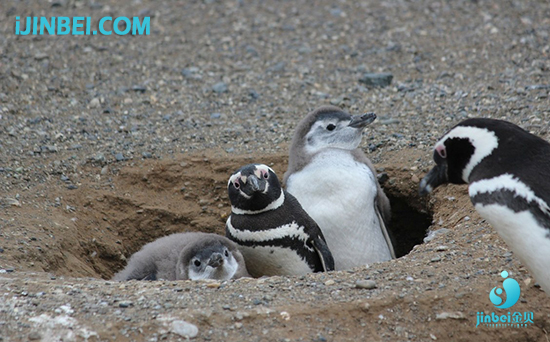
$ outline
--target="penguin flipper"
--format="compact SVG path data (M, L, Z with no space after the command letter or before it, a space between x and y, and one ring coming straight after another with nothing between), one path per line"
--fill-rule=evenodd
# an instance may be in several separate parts
M326 243L320 236L317 236L310 241L313 247L317 253L321 262L324 272L333 271L335 267L334 259Z
M392 260L393 259L397 258L396 257L393 245L392 239L386 226L385 222L379 209L376 206L375 211L377 215L380 224L380 228L388 246Z

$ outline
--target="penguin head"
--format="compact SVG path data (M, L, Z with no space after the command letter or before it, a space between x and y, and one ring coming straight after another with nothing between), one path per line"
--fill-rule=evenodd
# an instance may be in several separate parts
M249 164L241 168L231 175L228 182L228 193L232 206L232 210L235 211L234 209L249 211L261 211L266 209L276 201L280 199L283 191L275 173L269 166L262 164Z
M354 150L359 146L362 136L362 132L368 124L372 123L376 118L375 113L369 113L353 116L336 107L330 106L325 106L307 115L298 126L294 138L293 145L302 145L306 153L313 154L325 148L336 148L348 150Z
M429 193L438 186L446 183L461 184L470 183L472 175L472 171L484 160L492 155L494 150L499 146L499 136L506 135L510 125L520 128L504 121L489 119L478 119L465 120L454 127L441 138L436 144L434 148L433 158L436 164L421 181L419 190L421 195Z
M209 240L197 245L189 250L183 250L180 255L180 259L178 263L180 268L180 272L187 273L187 278L192 280L207 279L213 279L224 280L231 279L236 272L238 267L238 263L234 257L232 251L219 240Z

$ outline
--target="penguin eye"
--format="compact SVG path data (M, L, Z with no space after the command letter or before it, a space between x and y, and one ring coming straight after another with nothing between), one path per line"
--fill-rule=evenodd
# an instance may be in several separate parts
M240 187L240 183L237 181L234 182L234 187L237 189L241 188Z
M225 257L229 257L229 253L227 249L226 249L224 253Z
M269 177L269 172L265 171L263 171L263 177L264 179L268 179Z
M194 264L196 267L200 267L201 265L201 261L197 259L194 260Z
M435 148L435 150L441 158L445 159L446 157L447 159L447 155L445 146L439 146Z
M326 129L329 131L333 131L336 127L334 124L330 124L326 126Z

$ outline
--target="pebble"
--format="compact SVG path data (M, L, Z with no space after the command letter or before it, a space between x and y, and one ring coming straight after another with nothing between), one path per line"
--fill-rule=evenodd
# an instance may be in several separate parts
M145 86L139 85L135 85L134 87L133 85L131 89L136 92L143 93L145 93L147 89Z
M355 286L356 284L356 288L363 289L373 289L377 287L377 285L375 281L371 280L357 280Z
M218 82L212 86L212 90L217 93L224 93L228 91L228 86L223 82Z
M431 241L437 237L437 236L446 234L451 231L450 230L446 228L441 228L441 229L429 232L427 237L425 237L423 241L426 243Z
M366 84L368 86L372 86L385 87L390 85L394 76L390 73L365 73L359 78L359 82Z
M115 155L115 159L118 161L124 161L125 159L124 155L121 153L116 153Z
M43 339L42 338L41 334L37 332L33 332L28 335L28 339L32 341L39 340Z
M100 100L98 98L94 98L90 101L89 106L91 108L96 108L100 106Z
M465 320L466 318L464 314L461 312L458 311L454 312L443 312L436 314L436 320L454 319L461 320Z
M436 256L432 258L431 258L430 262L437 262L441 261L441 257L440 256Z
M170 331L175 334L179 335L186 338L195 338L198 334L199 330L198 330L197 326L182 320L176 320L171 323L170 327Z

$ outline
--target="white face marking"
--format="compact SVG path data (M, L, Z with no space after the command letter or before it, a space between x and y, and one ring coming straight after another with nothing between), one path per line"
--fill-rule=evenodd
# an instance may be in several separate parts
M550 213L550 209L544 200L536 196L534 192L526 185L510 174L505 174L489 179L479 180L469 185L469 194L471 198L478 194L483 193L489 193L500 189L504 189L512 191L517 195L522 197L528 202L535 201L543 212Z
M458 126L453 129L442 138L438 142L435 146L435 150L443 157L443 155L447 156L444 143L447 139L456 138L461 138L468 139L474 147L474 153L470 158L470 159L463 171L462 178L467 184L471 172L475 166L479 164L483 159L491 154L493 150L498 147L498 139L493 131L483 128L464 126Z
M336 119L326 119L321 121L316 121L305 136L305 151L308 153L313 154L325 148L336 148L348 150L353 150L357 148L361 141L363 129L351 127L349 125L351 119L346 121L340 121ZM326 128L334 126L334 129L330 130Z
M238 267L238 263L230 252L229 257L224 257L224 263L219 267L215 268L209 265L205 266L203 270L197 272L192 264L194 259L192 259L188 267L188 271L189 279L194 280L208 279L227 280L232 278L237 271Z
M298 238L299 240L304 242L304 247L311 251L315 250L305 244L309 238L309 235L304 232L304 227L299 225L294 221L291 223L275 228L258 231L242 230L238 230L233 227L231 223L231 217L229 217L226 224L230 234L240 241L251 241L258 242L269 241L286 237L294 238Z
M241 185L242 184L246 184L247 178L247 176L242 176L240 171L230 177L228 183L228 188L232 182L239 191L240 195L248 199L252 198L240 189Z
M232 205L231 207L232 213L240 215L251 214L257 214L276 209L283 205L285 199L284 192L281 188L281 193L279 197L274 201L264 208L260 210L255 211L253 210L245 210L237 208ZM266 190L263 192L267 192L267 187L266 185Z

